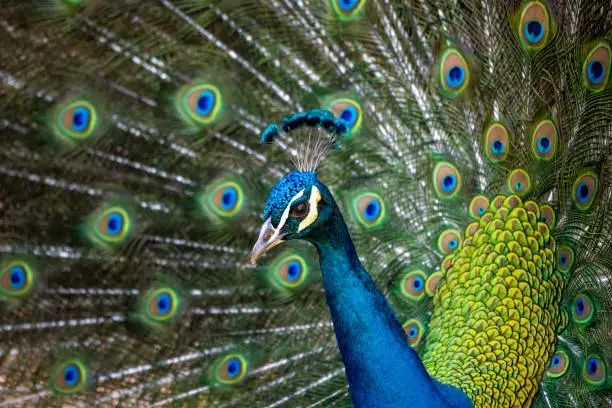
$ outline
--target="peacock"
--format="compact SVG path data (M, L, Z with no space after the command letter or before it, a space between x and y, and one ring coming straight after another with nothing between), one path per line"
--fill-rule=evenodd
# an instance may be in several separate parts
M3 0L0 25L0 406L227 407L612 407L612 239L612 14L609 2L595 0Z

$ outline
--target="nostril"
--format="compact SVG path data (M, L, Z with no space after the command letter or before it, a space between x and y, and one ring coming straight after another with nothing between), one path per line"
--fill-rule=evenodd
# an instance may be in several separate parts
M264 235L263 238L265 242L269 241L273 234L273 231L271 230L267 230Z

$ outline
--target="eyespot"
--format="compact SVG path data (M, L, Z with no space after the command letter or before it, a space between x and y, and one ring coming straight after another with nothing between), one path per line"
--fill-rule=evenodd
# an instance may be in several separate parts
M556 152L558 139L556 127L552 121L548 120L542 120L536 127L533 133L531 147L534 156L539 159L548 160L552 158Z
M0 271L0 294L1 294L11 297L18 297L23 296L29 293L33 287L35 279L35 271L28 263L19 260L15 260L2 265Z
M350 135L354 134L360 129L363 115L360 105L354 100L346 98L332 100L329 105L329 110L333 113L336 118L344 120L348 126L348 130L347 134Z
M300 202L295 204L291 207L290 212L290 216L293 218L302 218L304 217L308 214L309 210L309 206L308 201L302 201Z
M606 380L607 376L607 368L604 360L598 356L594 355L590 355L584 362L583 371L583 377L589 384L594 385L599 385L603 384Z
M356 197L353 201L354 203L354 209L358 222L364 227L369 228L380 225L384 221L386 214L385 203L379 195L375 193L366 193Z
M462 241L461 235L458 231L451 229L443 231L438 240L438 247L441 252L445 254L449 254L455 251L460 246Z
M509 134L507 129L502 123L492 123L487 129L485 135L486 155L493 162L499 162L505 160L509 151Z
M570 247L565 244L561 244L559 248L557 255L557 266L560 271L565 274L569 274L573 265L574 261L574 251Z
M586 85L591 89L595 91L600 91L605 87L608 81L611 58L612 52L608 43L602 42L595 46L588 55L585 61L583 69L584 72L583 77Z
M367 0L330 0L333 9L337 17L342 20L348 20L354 18L364 6Z
M476 219L480 219L488 210L489 206L489 201L486 197L481 195L476 195L472 200L470 204L469 210L469 214L472 218Z
M76 359L72 359L59 364L55 367L52 377L52 387L55 392L62 394L73 394L83 389L88 380L88 371L85 365L80 361Z
M587 171L578 177L574 183L573 190L573 199L578 209L583 210L590 209L597 195L598 187L598 177L593 171Z
M130 218L126 210L118 206L115 206L110 208L104 209L98 212L98 215L94 217L93 230L95 236L103 242L108 243L118 243L125 239L130 230Z
M165 321L174 317L179 309L180 299L177 293L173 289L167 288L160 288L151 292L147 295L146 304L147 317L158 322Z
M407 273L402 279L400 288L403 295L408 298L412 300L418 300L422 298L425 292L426 282L427 278L425 274L421 270L417 270Z
M469 69L466 61L462 54L457 49L449 48L442 55L440 62L440 79L444 93L450 96L456 96L460 94L465 90L469 83L470 78L469 73Z
M240 354L231 354L227 356L219 363L217 371L217 377L218 381L224 384L234 384L240 382L246 374L248 366L246 358Z
M560 377L565 374L569 366L569 359L567 355L563 350L559 350L552 357L550 365L546 373L547 377L556 378Z
M403 327L407 335L409 345L414 348L419 346L421 342L425 330L423 326L418 320L414 319L410 319L403 324Z
M92 135L96 128L97 120L97 112L93 105L87 101L83 100L79 100L74 102L70 103L65 106L59 106L56 118L54 130L57 136L65 140L82 140L86 139Z
M593 317L594 311L594 306L592 301L590 297L585 294L578 294L573 303L573 319L576 324L580 326L588 326L591 322Z
M556 222L556 215L554 210L550 205L546 204L540 207L540 217L539 221L544 222L549 228L551 231L554 227Z
M292 255L285 258L280 262L276 268L276 275L278 278L278 282L282 285L289 288L295 288L301 285L305 280L308 275L309 271L307 263L301 256L296 255Z
M210 84L204 83L198 83L187 87L177 95L177 99L179 111L184 119L202 125L206 125L212 123L218 118L222 104L222 99L221 94L218 88Z
M521 197L525 195L529 192L531 185L530 177L526 171L522 169L514 169L510 174L508 178L508 187L511 192Z
M537 50L542 48L547 43L550 32L550 18L547 8L539 1L532 1L525 5L521 14L519 29L519 36L525 49Z
M461 185L461 177L456 167L448 162L440 162L435 166L433 174L433 181L435 190L438 197L442 199L448 199L453 197L460 191Z
M230 217L239 213L243 205L244 196L242 188L238 183L231 181L213 183L211 187L209 188L208 199L209 208L217 215L223 217Z
M427 278L426 285L426 292L429 296L433 296L438 285L443 277L443 273L442 271L438 271L433 273Z

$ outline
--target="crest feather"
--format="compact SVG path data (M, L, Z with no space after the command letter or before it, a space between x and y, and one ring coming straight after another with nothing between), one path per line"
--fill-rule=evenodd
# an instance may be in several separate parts
M316 109L310 111L298 113L286 116L282 121L281 128L275 124L269 125L262 134L261 139L262 143L276 144L284 150L289 150L292 156L292 160L297 169L302 172L314 172L329 150L338 148L337 143L337 135L348 132L348 127L344 119L336 119L331 111Z

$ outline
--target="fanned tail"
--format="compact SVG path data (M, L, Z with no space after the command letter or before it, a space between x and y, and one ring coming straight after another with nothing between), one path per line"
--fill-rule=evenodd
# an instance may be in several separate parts
M610 87L611 23L605 4L594 2L539 2L325 1L253 0L108 2L93 0L47 0L34 2L8 1L0 18L0 129L0 228L0 406L166 406L347 406L350 398L313 250L306 246L292 245L271 253L261 267L248 266L248 252L256 237L266 194L299 155L291 136L272 147L259 143L265 128L290 114L316 109L329 110L349 128L319 168L319 177L337 194L362 261L391 302L413 345L426 360L436 344L429 323L450 259L458 254L487 213L499 213L501 196L515 195L551 236L546 246L554 256L554 273L564 277L555 351L546 357L541 381L522 402L544 407L606 406L612 356L610 348L612 194L612 92ZM486 346L468 343L466 351L484 355ZM518 321L538 319L517 308ZM512 358L515 350L502 350L496 359ZM521 379L522 372L506 372L508 378ZM497 406L483 397L476 404Z

